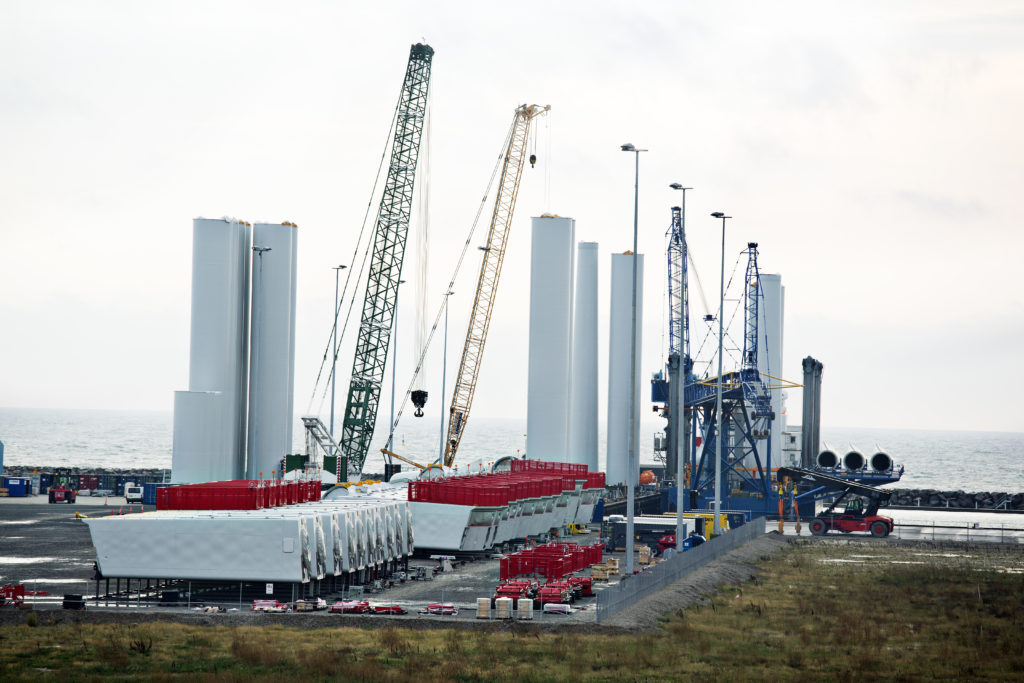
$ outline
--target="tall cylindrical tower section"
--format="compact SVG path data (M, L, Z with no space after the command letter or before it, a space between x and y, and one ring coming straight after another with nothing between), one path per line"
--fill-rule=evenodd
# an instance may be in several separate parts
M271 472L281 473L281 459L291 450L293 426L294 345L297 227L289 223L281 224L256 223L253 232L252 283L252 322L249 391L248 456L247 474L250 478L271 476Z
M598 471L598 242L579 242L577 250L577 268L574 305L573 353L570 419L569 462L586 464L591 471Z
M176 397L172 475L173 480L180 483L234 478L240 474L245 455L245 437L249 298L248 265L250 249L251 227L246 223L230 219L198 219L193 220L193 255L189 378L189 393L216 393L217 397ZM198 403L216 405L217 409L200 419L201 410L190 409ZM199 464L209 457L216 461Z
M633 254L612 254L610 312L608 396L606 470L606 481L610 484L625 484L631 475L628 471L631 421L635 442L639 450L640 405L643 401L641 390L642 309L643 255L635 255L637 272L636 313L636 350L637 356L632 384L636 399L630 415L631 392L632 346L631 340L632 318ZM634 471L633 480L638 474Z
M563 462L567 460L569 433L569 405L572 363L571 358L573 302L573 274L575 221L571 218L543 215L532 220L527 427L526 452L530 459Z
M759 307L758 336L758 368L766 385L776 387L779 383L767 375L780 378L784 376L782 367L784 331L784 291L779 274L760 274L757 284L761 291L763 305ZM770 391L772 411L775 417L772 423L771 446L770 452L773 466L781 463L782 435L787 426L782 388L772 388Z

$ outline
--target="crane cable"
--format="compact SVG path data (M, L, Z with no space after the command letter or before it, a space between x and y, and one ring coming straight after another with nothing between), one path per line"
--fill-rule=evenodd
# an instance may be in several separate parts
M401 101L400 97L394 110L376 175L355 247L348 268L343 289L337 303L331 330L306 411L311 414L313 404L328 358L332 353L332 342L337 331L338 319L346 298L354 265L358 256L366 229L369 214L373 206L384 163L388 155ZM356 290L353 286L352 296L341 333L337 338L337 348L340 348L354 304ZM322 410L337 359L338 354L334 353L332 366L325 381L324 391L317 412ZM370 251L371 240L367 240L356 284L361 280Z
M398 425L423 365L430 344L437 329L447 304L447 292L451 291L457 278L483 211L486 206L497 175L504 162L505 153L514 130L516 121L514 119L499 153L484 195L481 200L474 219L454 270L442 297L442 303L436 315L429 334L420 352L412 378L406 391L400 407L396 413L391 431L397 430ZM441 396L441 410L444 410L444 397Z

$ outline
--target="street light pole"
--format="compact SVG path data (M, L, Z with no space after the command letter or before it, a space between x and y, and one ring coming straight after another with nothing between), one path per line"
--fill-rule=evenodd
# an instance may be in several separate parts
M685 384L688 380L689 368L688 348L685 346L682 326L688 324L688 317L682 317L680 321L680 335L679 342L681 351L674 360L670 358L670 371L675 367L675 377L670 377L670 391L673 398L669 417L672 421L672 446L676 463L676 552L683 552L684 525L683 521L684 493L683 488L685 464L688 458L689 440L687 432L688 423L685 417ZM673 182L669 187L682 192L681 215L681 239L683 244L682 267L685 273L685 259L689 257L685 239L685 201L686 191L692 189ZM680 310L680 316L686 316L687 312L685 308Z
M331 394L330 423L330 433L333 440L334 434L335 408L336 380L336 364L338 352L338 334L337 336L339 280L340 271L348 267L344 265L340 265L333 268L336 272L336 281L334 305L334 322L332 332L332 342L333 348ZM337 457L337 452L333 454Z
M632 313L631 336L630 407L630 430L627 475L627 487L626 574L632 575L634 568L634 551L635 535L634 526L635 488L638 478L636 423L637 401L636 389L637 359L636 337L637 333L637 308L636 304L637 292L638 204L639 154L648 150L636 148L631 142L621 145L621 151L631 152L635 154L634 216L633 227L632 282L632 296L631 307Z
M716 450L714 498L714 532L716 536L721 532L720 514L721 500L720 490L721 482L722 447L723 439L722 428L723 334L724 288L725 221L732 217L726 215L722 212L715 212L710 215L716 218L720 218L722 222L722 238L720 284L719 328L718 343L718 373L716 393Z
M440 440L438 464L443 466L444 462L445 440L445 403L446 381L447 344L448 332L448 312L449 298L454 292L449 290L445 295L445 327L443 353L442 390L440 400Z

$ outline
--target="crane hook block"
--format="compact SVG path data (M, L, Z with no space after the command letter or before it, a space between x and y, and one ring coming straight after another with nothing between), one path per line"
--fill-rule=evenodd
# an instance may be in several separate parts
M529 158L530 164L531 164L531 168L535 167L535 164L537 160L537 158L536 154L531 154Z
M424 414L422 410L425 407L428 395L428 392L423 390L415 390L411 392L411 398L416 410L414 414L417 417L422 417Z

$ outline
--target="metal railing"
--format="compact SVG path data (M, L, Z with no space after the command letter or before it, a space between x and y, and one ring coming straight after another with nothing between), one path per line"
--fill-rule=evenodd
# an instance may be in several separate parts
M595 621L600 622L698 568L765 533L765 520L762 516L753 520L725 534L716 537L690 550L678 554L633 576L628 577L598 593Z

